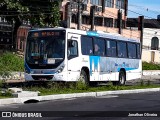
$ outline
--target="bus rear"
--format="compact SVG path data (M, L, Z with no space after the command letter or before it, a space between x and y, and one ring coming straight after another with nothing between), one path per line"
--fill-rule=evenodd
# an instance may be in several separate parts
M65 73L65 46L66 42L65 41L66 31L63 29L41 29L39 30L30 30L28 34L26 46L25 57L25 79L26 81L37 80L61 80L65 79L66 74Z

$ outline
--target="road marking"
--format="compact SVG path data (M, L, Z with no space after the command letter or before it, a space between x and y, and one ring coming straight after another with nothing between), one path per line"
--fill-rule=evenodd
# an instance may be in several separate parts
M107 95L103 96L96 96L96 98L109 98L120 97L117 95Z
M78 98L65 98L67 99L63 99L66 100L74 100Z

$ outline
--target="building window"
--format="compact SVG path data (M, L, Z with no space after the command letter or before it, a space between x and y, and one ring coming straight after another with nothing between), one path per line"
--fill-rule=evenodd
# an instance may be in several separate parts
M124 8L125 4L124 6L125 1L123 0L116 0L116 8L119 9L124 9Z
M122 20L122 28L125 28L125 22L126 21Z
M20 40L20 50L23 50L23 42L24 41Z
M90 24L90 20L89 16L83 15L82 16L82 24L86 24L89 25Z
M104 26L109 27L113 27L113 18L104 18Z
M105 0L105 5L106 7L110 7L113 8L114 2L114 0Z
M118 19L115 19L114 22L114 28L118 28Z
M95 19L94 24L98 26L102 26L103 22L103 18L101 17L95 17Z
M84 4L88 4L88 0L85 0L84 3Z
M72 16L71 22L73 23L77 23L77 16L78 15L74 14Z
M153 37L151 41L151 50L158 50L159 48L159 39L157 37Z
M90 0L90 4L95 5L103 6L102 5L102 1L100 0Z
M118 26L119 23L119 20L117 19L115 19L114 22L114 27L117 28L118 28L119 24ZM122 21L121 25L122 23L121 27L124 28L125 28L126 25L124 24L126 23L123 19Z

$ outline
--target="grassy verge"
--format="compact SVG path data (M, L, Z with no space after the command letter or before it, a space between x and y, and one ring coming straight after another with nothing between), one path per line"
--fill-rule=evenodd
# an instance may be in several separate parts
M145 70L160 70L160 64L151 63L145 62L143 62L142 65L142 69Z
M152 83L148 82L144 84L142 80L141 83L139 85L129 86L114 86L110 84L104 86L92 87L85 86L82 82L81 84L80 82L75 85L73 84L65 85L67 84L58 84L56 83L53 85L45 87L40 87L36 86L32 87L24 88L24 90L39 91L40 93L40 95L44 95L61 94L77 93L90 92L94 92L105 91L122 90L126 90L139 89L152 88L156 88L160 87L160 85L154 84L150 84Z
M138 85L128 86L113 86L113 85L109 83L110 84L96 87L89 87L80 82L75 83L77 84L69 83L64 84L60 83L54 83L52 82L48 83L44 86L35 86L23 87L23 90L32 91L38 91L40 92L40 96L48 95L59 94L64 94L75 93L92 92L106 91L123 90L130 90L137 89L154 88L159 88L160 86L160 85L156 84L151 84L149 80L147 83L144 83L142 80ZM0 98L7 98L12 97L12 95L10 91L8 91L4 94L0 93Z

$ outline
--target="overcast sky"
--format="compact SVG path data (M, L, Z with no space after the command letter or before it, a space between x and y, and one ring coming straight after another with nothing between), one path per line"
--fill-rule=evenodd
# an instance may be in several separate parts
M160 0L128 0L128 18L136 18L141 15L144 15L146 19L158 18L157 17L157 15L160 15Z

